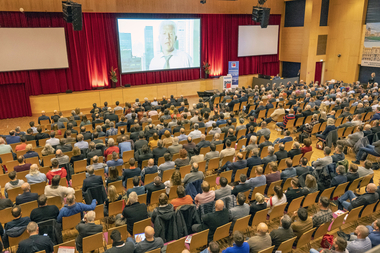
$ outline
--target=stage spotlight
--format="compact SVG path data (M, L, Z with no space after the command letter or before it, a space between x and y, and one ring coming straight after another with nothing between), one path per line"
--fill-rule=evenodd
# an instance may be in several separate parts
M206 2L206 0L200 0L201 5L202 4L205 4Z

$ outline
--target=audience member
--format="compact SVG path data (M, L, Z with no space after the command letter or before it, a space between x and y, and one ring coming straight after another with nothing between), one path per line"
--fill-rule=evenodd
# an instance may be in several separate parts
M257 232L255 236L249 238L247 242L249 245L250 249L250 253L257 253L268 248L272 246L272 241L270 236L268 232L268 226L264 223L262 222L257 225Z
M38 208L33 209L31 212L30 217L31 221L38 223L44 221L46 221L52 219L57 220L57 218L59 214L59 210L57 206L53 205L48 205L47 202L47 195L43 194L39 196L37 200Z
M208 182L207 181L203 181L201 185L202 191L204 191L200 194L197 194L195 197L194 202L197 206L213 201L215 198L215 191L210 191L210 186Z
M9 177L11 181L6 183L4 189L5 196L8 197L7 191L14 188L21 187L21 185L25 183L24 181L20 179L21 180L17 179L17 175L16 171L12 171L8 173L8 177Z
M181 185L180 184L177 188L177 195L178 197L170 201L172 202L170 202L173 206L175 211L178 207L179 207L183 205L191 205L193 204L193 200L190 195L186 195L186 193L185 188Z
M39 228L37 224L38 223L31 221L33 222L29 222L26 229L29 235L29 238L24 240L19 243L17 251L19 253L24 253L44 251L47 252L54 252L54 249L53 244L51 240L48 236L40 235L39 234Z
M292 219L287 215L284 215L280 220L280 227L277 229L273 230L270 232L270 236L272 241L272 246L275 246L273 250L274 253L278 248L282 242L286 241L294 237L294 234L291 228Z
M134 223L135 223L148 218L147 207L145 203L139 203L138 198L138 194L137 196L136 192L129 193L129 197L124 208L122 212L122 217L126 219L127 221L127 230L129 234L133 235L133 229Z
M82 242L83 238L93 235L94 235L103 231L103 226L101 225L96 225L95 222L95 217L96 215L94 211L89 211L84 216L82 221L76 226L77 232L78 230L78 235L76 238L76 249L81 253L83 252L82 247Z
M59 168L59 161L57 159L53 159L51 163L52 163L52 167L50 171L46 174L46 176L48 180L49 185L51 185L52 181L52 179L55 175L59 175L61 179L62 178L65 178L67 176L67 172L65 168Z
M17 196L16 199L16 205L21 205L21 204L37 200L38 198L38 193L32 193L30 192L31 188L29 183L23 183L21 186L21 191L22 189L23 193Z
M333 214L330 208L329 209L330 201L327 197L322 196L324 197L320 197L318 202L319 210L318 212L314 214L312 218L313 222L313 227L318 227L326 223L330 223L331 222L333 218Z
M75 202L75 195L73 194L69 194L66 198L66 205L60 209L59 216L58 214L57 221L62 224L62 218L64 217L68 217L74 215L78 213L81 213L81 219L83 219L83 212L86 211L91 211L95 209L97 203L96 199L93 199L90 205L87 205L79 202Z

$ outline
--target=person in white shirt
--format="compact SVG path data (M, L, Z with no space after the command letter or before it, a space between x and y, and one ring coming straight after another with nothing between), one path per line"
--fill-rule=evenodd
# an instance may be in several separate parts
M192 139L196 139L201 137L202 133L202 132L197 129L199 129L199 125L197 124L198 123L194 124L194 130L189 133L188 137L191 137Z
M50 139L46 140L46 144L50 144L51 146L55 146L59 144L60 144L60 142L58 138L55 138L55 132L51 132L50 135Z
M161 47L161 52L155 55L155 56L151 61L149 66L149 70L171 69L176 68L187 68L192 67L192 58L185 52L174 48L177 38L176 34L177 30L176 27L176 23L172 21L163 21L160 26L159 35L159 40Z

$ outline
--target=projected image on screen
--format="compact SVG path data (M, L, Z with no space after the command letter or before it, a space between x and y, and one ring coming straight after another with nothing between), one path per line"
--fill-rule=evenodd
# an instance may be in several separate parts
M121 67L122 73L176 69L195 68L200 68L200 19L118 19L118 27Z

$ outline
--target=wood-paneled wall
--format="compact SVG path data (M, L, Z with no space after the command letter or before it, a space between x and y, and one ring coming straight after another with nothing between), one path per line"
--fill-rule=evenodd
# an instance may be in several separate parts
M82 3L82 12L119 13L197 13L230 14L248 14L252 13L252 7L257 4L257 1L247 0L238 0L234 1L228 0L207 0L206 4L201 4L199 0L76 0L75 2ZM0 11L17 11L21 8L28 12L61 12L62 10L61 0L0 0ZM271 14L281 14L284 7L284 0L269 0L264 6L271 8Z
M114 104L118 100L120 103L131 102L138 98L142 101L146 96L148 99L159 98L163 96L170 97L170 95L174 95L175 97L184 96L196 96L198 91L202 91L216 89L222 90L222 80L220 79L202 79L191 81L187 81L175 83L165 83L150 85L135 86L127 88L122 88L76 92L69 94L63 93L47 95L30 96L30 101L33 115L40 114L43 110L47 112L53 112L54 110L63 111L73 110L77 107L82 108L91 108L93 103L102 104L106 101L110 104ZM246 75L239 77L239 87L243 86L247 87L252 84L252 77L258 75Z
M361 61L361 52L364 41L364 34L365 28L364 24L366 9L366 0L336 0L330 1L329 18L328 24L330 28L327 43L325 80L335 79L342 80L346 82L353 82L357 80L359 75L359 65ZM341 53L341 57L336 56Z

